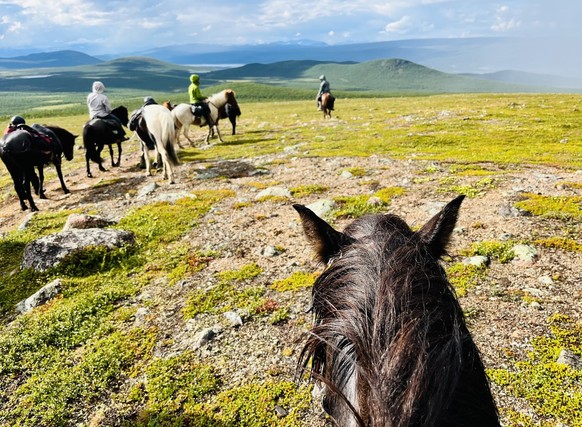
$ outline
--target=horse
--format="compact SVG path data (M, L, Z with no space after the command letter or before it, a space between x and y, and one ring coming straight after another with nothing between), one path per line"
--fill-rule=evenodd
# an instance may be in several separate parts
M29 209L25 202L28 201L31 211L39 211L33 199L30 187L31 183L35 189L36 194L42 199L46 199L44 187L44 164L53 163L56 169L62 189L65 194L70 193L64 181L61 166L63 154L68 161L73 160L75 140L77 136L58 126L45 126L32 124L33 130L48 135L49 139L36 139L43 137L38 137L23 129L16 130L4 136L0 141L0 155L12 178L14 185L22 210ZM38 177L34 170L35 166L38 170Z
M242 114L240 108L238 104L234 105L227 103L225 106L219 109L219 115L220 119L228 118L231 124L232 128L232 135L236 135L236 123L237 117ZM214 127L210 132L210 138L214 137Z
M194 124L201 127L208 125L204 117L197 117L192 113L192 104L180 103L172 110L178 137L178 144L180 131L183 129L183 134L190 143L192 147L195 143L188 135L189 125ZM218 93L212 95L205 100L210 108L210 117L213 122L219 141L224 142L221 136L218 126L218 121L220 118L220 109L229 104L233 107L233 111L240 111L234 90L226 89ZM212 127L209 127L209 131L204 142L208 143L211 136Z
M105 172L106 170L102 164L103 160L100 155L105 145L108 145L111 158L112 167L118 167L120 164L122 149L121 144L124 139L113 133L110 126L105 120L97 118L86 122L83 128L83 143L85 148L86 168L87 177L92 177L90 169L90 160L98 164L100 171ZM111 114L115 116L126 126L128 122L128 109L122 105L112 110ZM113 148L113 144L117 144L118 152L117 161L114 161Z
M326 92L321 95L321 109L323 112L324 119L327 118L331 118L331 111L333 110L334 106L334 99L331 93Z
M156 154L156 158L161 157L163 168L163 176L168 178L170 184L174 183L174 166L178 165L179 161L174 146L174 141L176 138L176 133L174 119L170 111L162 105L154 104L142 107L141 116L136 122L137 125L135 130L140 140L145 161L146 169L146 175L151 177L151 169L150 150L155 150Z
M403 219L393 214L376 214L357 218L340 233L304 205L293 205L299 214L306 238L315 249L318 260L328 266L313 284L311 306L316 321L299 356L298 372L308 371L324 388L323 407L339 426L375 427L380 426L487 427L500 426L498 413L479 352L466 325L461 307L439 261L446 250L464 195L453 200L417 231L412 231Z

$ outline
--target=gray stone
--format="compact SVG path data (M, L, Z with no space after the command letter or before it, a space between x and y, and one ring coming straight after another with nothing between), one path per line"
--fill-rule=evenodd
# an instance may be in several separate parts
M219 331L216 330L216 328L207 328L196 335L195 342L195 347L198 348L202 347L215 338Z
M376 206L382 206L383 202L381 198L376 196L372 196L366 201L367 205L378 207Z
M468 257L464 259L463 259L462 263L465 265L473 265L479 267L483 267L488 265L490 261L488 257L486 256L478 255L476 256Z
M240 326L244 323L242 319L236 312L232 311L228 311L228 312L223 313L223 317L228 321L230 325L236 327L236 326Z
M556 363L566 365L574 369L578 370L582 370L582 358L572 351L567 349L562 349L556 362Z
M525 262L533 262L537 255L537 251L533 246L520 244L513 246L512 250L515 256L514 260Z
M144 198L148 195L154 192L158 186L156 182L151 182L145 186L140 189L137 196L140 199Z
M46 285L39 290L35 293L26 299L20 302L16 306L16 310L20 313L26 313L30 311L34 308L44 304L54 298L61 293L61 287L62 283L60 279L57 279L52 282Z
M326 217L329 213L335 209L337 205L335 201L330 199L323 199L315 202L306 206L308 208L315 213L318 217Z
M18 226L18 230L24 230L27 228L30 221L34 216L36 213L37 212L32 212L27 215L22 223Z
M112 249L134 244L135 240L133 233L123 230L91 228L93 229L75 229L54 234L41 238L31 242L25 247L23 258L21 265L21 269L32 268L38 271L44 271L59 264L66 256L78 250L94 246L103 246Z
M280 255L281 252L274 247L275 246L268 246L264 248L263 248L261 252L261 255L265 257L274 257Z
M115 221L109 220L103 217L83 214L70 214L63 228L63 231L67 231L73 229L104 228L115 224Z
M267 197L281 197L290 198L292 197L291 193L287 188L274 186L275 187L270 187L263 190L259 192L255 198L255 200L258 200Z

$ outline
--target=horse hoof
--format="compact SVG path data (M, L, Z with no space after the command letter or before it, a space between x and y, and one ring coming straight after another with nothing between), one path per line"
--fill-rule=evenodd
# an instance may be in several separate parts
M93 178L93 175L91 173L87 173L87 177L89 178Z
M64 194L70 194L70 192L67 188L65 191L64 189Z

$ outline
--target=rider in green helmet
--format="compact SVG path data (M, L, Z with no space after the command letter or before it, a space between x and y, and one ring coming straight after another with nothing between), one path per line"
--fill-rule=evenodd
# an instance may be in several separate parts
M188 91L190 99L190 103L192 106L192 110L195 116L204 116L207 123L211 128L214 124L210 116L210 110L208 104L204 101L208 98L202 96L199 85L200 81L199 75L195 74L190 74L190 80L191 84L189 86Z

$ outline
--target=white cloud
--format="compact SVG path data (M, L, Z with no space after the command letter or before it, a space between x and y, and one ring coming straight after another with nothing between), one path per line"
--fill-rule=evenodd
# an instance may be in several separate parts
M388 33L401 33L399 34L406 33L412 26L412 19L408 16L404 16L397 21L389 23L385 26L385 31Z

